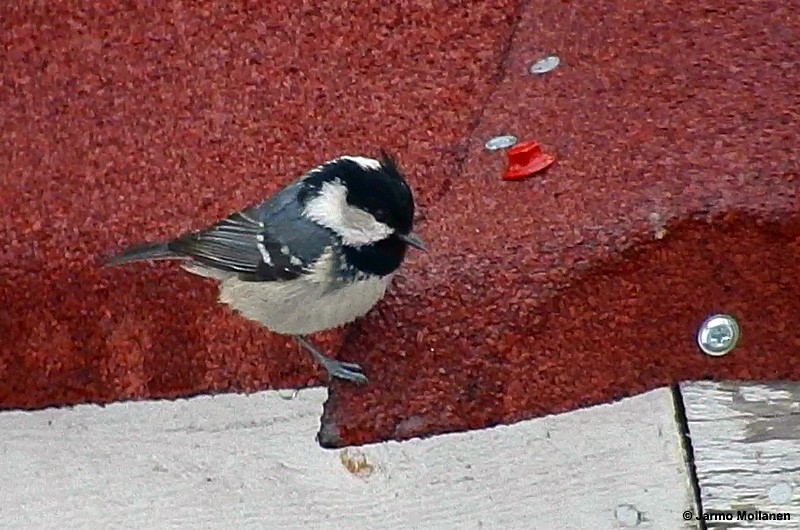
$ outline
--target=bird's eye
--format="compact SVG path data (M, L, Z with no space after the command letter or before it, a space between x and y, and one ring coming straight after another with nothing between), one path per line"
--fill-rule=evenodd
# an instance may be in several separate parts
M379 209L375 211L373 215L375 219L379 222L386 222L388 219L388 212L384 209Z

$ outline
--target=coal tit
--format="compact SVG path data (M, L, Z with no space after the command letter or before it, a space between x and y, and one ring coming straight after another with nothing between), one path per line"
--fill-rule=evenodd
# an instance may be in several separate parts
M344 325L366 314L384 295L393 275L402 263L408 245L425 251L423 241L411 231L415 208L412 192L394 160L382 150L380 160L359 156L341 156L312 169L262 203L235 213L205 229L186 233L171 241L141 244L107 260L107 266L143 260L182 260L184 270L219 281L219 301L228 305L247 319L257 322L276 333L294 337L331 376L359 383L368 382L359 365L335 360L322 354L305 336L312 333Z

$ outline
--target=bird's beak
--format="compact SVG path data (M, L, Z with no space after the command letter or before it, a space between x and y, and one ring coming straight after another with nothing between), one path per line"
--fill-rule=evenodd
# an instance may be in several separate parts
M427 252L425 245L421 238L415 234L411 233L407 234L397 234L398 238L407 244L416 248L422 251Z

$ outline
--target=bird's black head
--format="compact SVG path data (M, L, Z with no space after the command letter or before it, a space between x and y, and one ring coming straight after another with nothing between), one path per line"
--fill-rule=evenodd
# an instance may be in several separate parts
M378 161L379 165L377 170L363 168L358 162L349 160L344 161L349 168L342 177L342 181L348 189L347 198L347 203L352 206L363 210L369 213L380 223L384 223L399 233L404 234L410 233L412 229L415 206L411 190L396 163L388 154L382 151L382 156ZM371 166L371 161L366 163Z
M380 159L352 156L339 157L313 170L304 178L300 198L304 205L305 214L314 221L330 229L341 238L345 246L358 247L373 245L386 240L395 239L402 243L403 248L408 244L423 249L422 242L411 233L415 208L412 192L393 158L382 150Z

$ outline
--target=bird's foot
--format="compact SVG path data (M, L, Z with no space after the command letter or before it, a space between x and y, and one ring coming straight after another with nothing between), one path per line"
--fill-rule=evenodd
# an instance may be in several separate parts
M368 381L359 364L335 360L323 354L318 350L307 340L303 337L299 336L294 336L295 340L309 352L317 363L319 363L327 372L329 376L353 382L359 384L366 384Z

